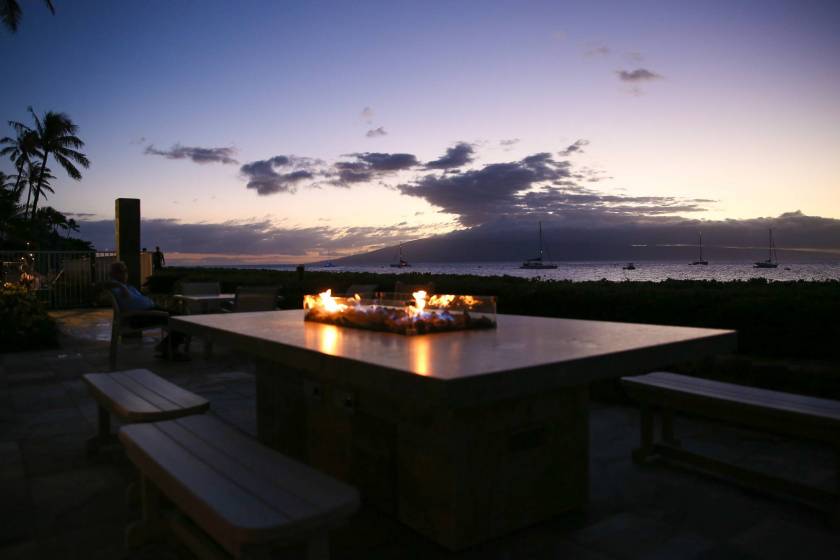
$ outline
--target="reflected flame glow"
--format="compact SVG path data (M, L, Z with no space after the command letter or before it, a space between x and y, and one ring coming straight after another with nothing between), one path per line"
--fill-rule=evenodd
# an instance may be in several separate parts
M336 355L337 353L340 334L338 327L331 325L323 325L321 332L321 336L318 338L319 350L324 353L332 355Z

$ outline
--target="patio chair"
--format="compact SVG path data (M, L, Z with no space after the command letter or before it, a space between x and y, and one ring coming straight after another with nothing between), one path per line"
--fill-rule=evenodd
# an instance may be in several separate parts
M189 296L204 295L217 295L221 293L221 287L220 282L181 282L178 293ZM181 300L180 305L181 312L187 314L195 314L200 313L202 309L202 305L197 302L189 302ZM215 302L207 306L212 308L207 310L213 312L218 310L219 304Z
M122 338L127 335L138 335L142 338L143 331L150 329L161 329L161 339L162 341L167 330L169 315L166 311L154 310L130 311L122 311L116 297L110 289L105 289L112 307L113 313L109 357L109 364L112 371L116 369L116 365L118 345Z
M182 282L180 285L180 293L184 295L217 295L221 293L221 287L219 282Z
M368 298L372 298L375 294L379 286L375 284L353 284L348 287L346 291L345 295L351 297L358 293L361 297Z
M278 302L283 298L278 294L282 286L239 286L235 293L235 298L232 307L226 310L232 312L246 312L267 311L276 310Z

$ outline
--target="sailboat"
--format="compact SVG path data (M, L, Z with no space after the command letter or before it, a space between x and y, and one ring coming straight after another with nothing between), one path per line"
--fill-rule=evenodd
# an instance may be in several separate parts
M409 262L404 258L402 250L402 243L399 246L399 254L397 263L391 263L389 267L399 268L403 268L411 266Z
M759 261L754 263L754 268L777 268L778 266L777 258L776 254L776 250L773 239L773 234L772 229L769 229L768 259L763 261Z
M694 265L708 265L708 261L707 261L703 259L702 244L702 233L700 233L699 236L699 259L689 264Z
M548 263L543 261L543 241L541 223L539 221L539 251L537 257L525 260L520 267L522 269L557 269L557 264Z

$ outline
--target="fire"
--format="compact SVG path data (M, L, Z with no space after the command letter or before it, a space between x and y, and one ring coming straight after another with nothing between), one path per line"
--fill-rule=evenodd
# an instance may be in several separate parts
M347 305L338 303L331 294L331 289L329 289L324 292L319 293L317 300L315 296L307 295L304 296L304 309L313 309L320 306L325 311L329 313L336 313L341 312L347 309Z
M455 295L433 295L429 301L429 306L444 308L449 306L456 297Z
M426 306L426 299L427 293L423 289L412 293L412 295L415 301L414 305L408 307L408 312L410 316L415 317L423 313Z
M495 297L485 296L432 295L423 290L413 292L409 300L405 294L396 294L389 299L385 297L367 298L357 294L350 296L333 296L330 289L316 295L304 295L305 320L327 323L335 325L406 334L420 334L458 330L495 327Z

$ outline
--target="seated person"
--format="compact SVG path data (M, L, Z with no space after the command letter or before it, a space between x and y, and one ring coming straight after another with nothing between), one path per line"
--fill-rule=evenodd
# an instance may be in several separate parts
M123 261L115 261L110 268L111 281L109 288L115 297L122 312L155 311L168 311L157 306L150 298L143 294L135 287L127 284L128 272L127 267ZM185 341L185 337L182 333L170 331L167 335L154 349L165 358L187 358L184 354L178 353L178 346ZM168 323L159 317L139 315L127 316L128 324L133 328L140 328L164 326ZM170 340L173 356L169 356Z

